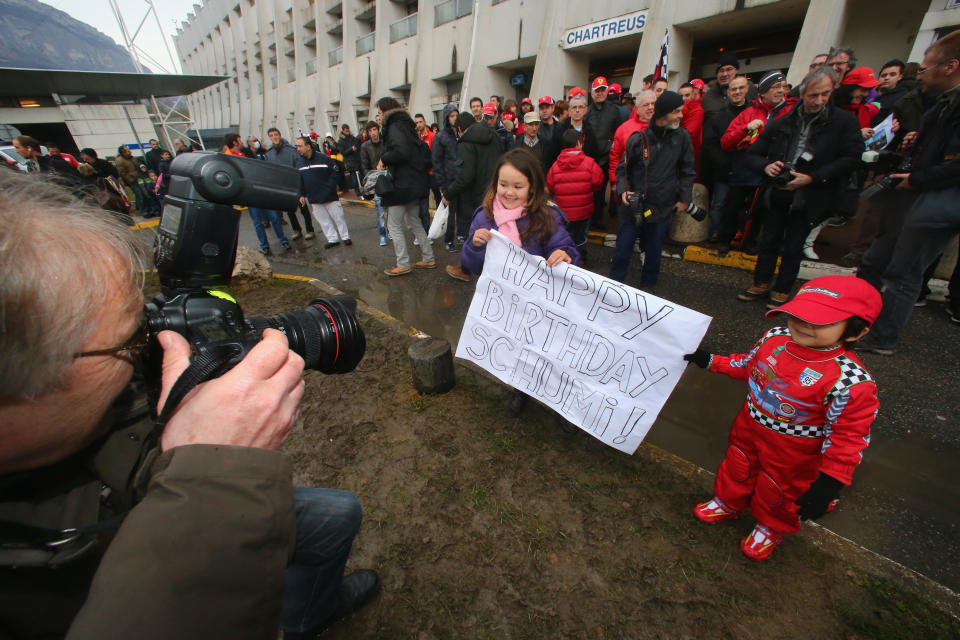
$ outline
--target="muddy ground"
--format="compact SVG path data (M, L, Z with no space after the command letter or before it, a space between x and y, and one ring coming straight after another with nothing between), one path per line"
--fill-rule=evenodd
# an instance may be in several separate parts
M347 568L375 568L382 577L382 592L368 607L324 635L331 638L411 638L419 640L474 638L960 638L955 599L814 526L785 541L768 563L757 564L742 556L737 543L753 526L749 516L713 527L701 524L690 514L694 504L709 497L713 476L648 445L628 457L582 433L569 435L559 430L547 409L531 405L519 420L504 417L505 387L459 365L457 388L442 396L418 396L413 389L406 348L412 338L397 327L364 312L360 315L367 338L366 356L353 373L336 377L310 372L301 417L285 448L294 461L296 483L347 489L359 496L366 515ZM304 282L276 281L264 287L233 287L248 316L301 308L318 290Z

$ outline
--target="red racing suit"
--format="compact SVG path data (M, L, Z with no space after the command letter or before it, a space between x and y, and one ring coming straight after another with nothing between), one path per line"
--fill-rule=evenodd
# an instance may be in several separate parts
M737 510L749 509L759 523L778 533L794 533L801 527L795 503L822 471L848 486L870 440L870 428L879 407L876 384L857 358L844 344L829 350L807 348L793 342L787 328L775 327L766 333L748 354L711 357L709 369L749 383L749 392L744 405L736 417L729 438L729 448L719 468L715 484L715 494L727 507Z

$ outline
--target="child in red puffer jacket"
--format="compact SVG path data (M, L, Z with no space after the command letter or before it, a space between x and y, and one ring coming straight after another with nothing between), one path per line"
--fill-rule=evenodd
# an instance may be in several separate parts
M598 164L590 157L584 154L581 134L574 129L568 129L561 137L562 151L550 169L547 176L547 187L558 207L566 214L568 221L567 229L581 256L581 265L586 265L586 247L589 224L594 208L594 192L604 186L604 175Z

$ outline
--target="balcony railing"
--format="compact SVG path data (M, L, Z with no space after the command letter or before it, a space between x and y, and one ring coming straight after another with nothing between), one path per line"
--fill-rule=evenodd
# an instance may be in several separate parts
M472 13L472 0L446 0L435 5L435 27L457 19Z
M307 61L305 65L305 75L308 76L316 74L318 70L318 60L315 58Z
M311 6L301 9L299 13L300 22L302 27L308 29L312 29L315 24L315 11L312 5Z
M331 67L335 66L343 62L343 48L344 47L340 46L328 52L328 66Z
M294 82L296 79L296 72L294 68L291 68L286 71L287 82L290 83Z
M414 13L389 25L389 41L392 43L417 34L417 22L418 14Z
M275 75L271 77L271 88L275 90L278 86L278 77Z
M285 20L280 23L281 32L284 38L292 40L294 37L292 20Z
M356 55L359 56L372 51L375 49L375 31L356 39Z

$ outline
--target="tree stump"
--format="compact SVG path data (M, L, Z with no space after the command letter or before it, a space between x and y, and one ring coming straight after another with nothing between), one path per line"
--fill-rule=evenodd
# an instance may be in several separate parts
M407 349L412 365L414 386L419 393L432 394L444 393L452 389L455 384L455 377L452 352L450 343L446 340L438 338L428 337L416 341Z

